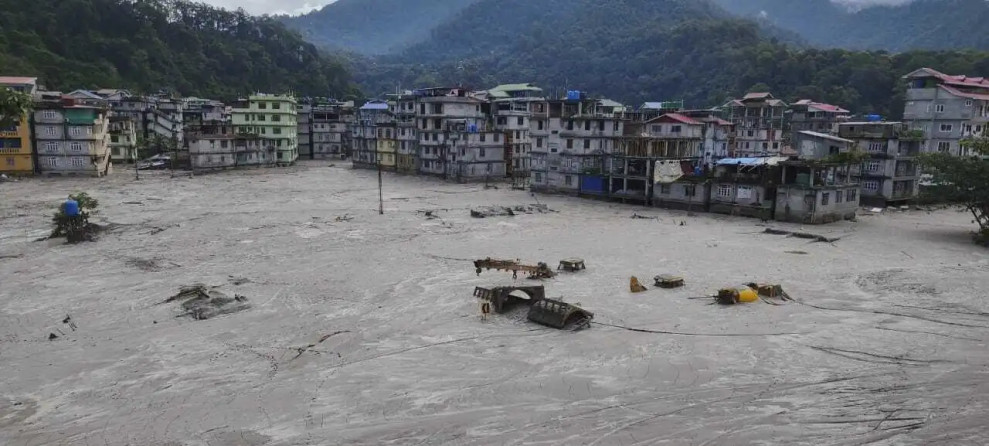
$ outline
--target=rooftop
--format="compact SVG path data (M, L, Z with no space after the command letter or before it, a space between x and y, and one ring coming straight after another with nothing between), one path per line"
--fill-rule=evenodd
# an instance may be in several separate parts
M18 85L37 84L37 77L27 77L5 76L0 76L0 85Z
M970 77L963 75L949 75L930 68L924 67L903 76L904 79L918 79L932 77L936 78L946 84L961 87L967 87L984 88L989 89L989 79L982 77Z
M838 142L853 143L855 142L848 139L842 138L828 134L811 131L800 131L799 134Z
M807 99L803 99L793 104L793 105L800 106L807 106L809 111L818 111L832 113L850 113L849 110L844 109L838 106L833 105L824 103L820 103Z

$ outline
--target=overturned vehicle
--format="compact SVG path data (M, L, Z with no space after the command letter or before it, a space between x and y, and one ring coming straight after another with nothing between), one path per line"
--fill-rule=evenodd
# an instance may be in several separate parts
M594 314L575 305L560 301L546 298L544 286L523 286L521 287L501 287L491 288L475 287L474 296L491 304L495 313L504 313L519 305L529 305L529 310L527 316L527 320L543 325L559 329L569 328L575 330L589 327Z

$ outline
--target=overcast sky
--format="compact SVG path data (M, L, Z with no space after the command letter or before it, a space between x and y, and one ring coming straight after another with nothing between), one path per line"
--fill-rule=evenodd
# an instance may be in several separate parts
M204 0L206 3L230 9L235 9L238 7L242 7L247 11L253 14L301 14L321 7L326 4L331 3L336 0ZM905 3L912 0L831 0L837 3L842 3L848 5L883 4L898 4Z

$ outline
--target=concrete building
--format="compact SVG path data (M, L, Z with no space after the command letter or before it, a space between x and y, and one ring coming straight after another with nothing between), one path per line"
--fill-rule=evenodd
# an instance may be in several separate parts
M378 145L378 127L394 121L387 102L375 100L365 103L357 112L357 118L352 131L353 144L352 149L352 165L356 168L378 168L378 157L377 153Z
M33 121L37 148L38 170L45 174L74 174L100 176L108 174L111 164L109 142L109 110L105 107L86 105L78 105L75 100L58 94L50 95L40 94L41 101L36 102Z
M837 124L848 121L850 115L849 111L838 106L824 103L819 103L808 99L804 99L791 104L787 112L789 115L789 124L791 133L803 131L812 131L822 133L835 133Z
M855 146L855 141L823 133L808 131L795 132L793 141L799 159L782 162L782 179L776 194L775 213L775 220L815 224L828 223L845 219L854 219L856 210L859 206L859 165L840 160L837 156L851 152Z
M753 217L765 220L773 219L777 193L781 172L780 163L787 160L787 157L769 157L725 158L718 161L710 178L710 187L709 212Z
M419 173L438 176L455 181L482 181L503 177L506 173L506 162L503 134L495 129L487 119L487 114L481 109L485 102L464 89L443 87L415 90L417 110L417 132L419 136Z
M413 174L418 171L419 161L418 157L419 151L416 115L416 96L410 91L406 93L390 96L389 106L394 117L396 127L398 144L396 164L396 171L404 173Z
M625 107L611 100L588 99L580 92L570 92L567 98L533 102L533 125L530 131L535 141L531 152L531 177L530 186L531 190L572 194L589 193L597 187L597 180L589 179L586 187L582 187L582 176L596 177L604 175L611 170L610 158L624 132L624 122L621 117ZM612 189L610 183L601 183L602 191Z
M691 174L701 158L704 123L678 113L668 113L641 123L624 123L624 135L616 140L616 146L606 162L609 184L608 192L611 197L623 201L647 203L651 202L660 206L676 206L671 185L685 175L681 166L686 163Z
M903 77L907 83L906 99L904 111L904 121L911 129L923 131L927 138L922 149L926 152L943 152L959 155L969 155L968 150L961 147L960 142L966 138L985 136L989 131L989 79L981 77L969 77L962 75L948 75L929 68L921 68Z
M722 111L726 119L734 125L735 133L735 146L730 149L730 156L738 157L745 156L775 156L781 152L785 144L785 112L788 105L781 100L774 98L770 92L758 92L745 95L742 99L732 100L722 106Z
M111 114L109 121L110 149L112 162L120 164L136 162L139 158L137 151L137 134L135 122L130 117L122 116L118 116Z
M512 179L513 183L516 187L524 188L530 180L532 141L531 133L533 112L532 107L534 103L544 101L542 89L530 84L506 84L497 86L487 91L488 97L491 102L491 109L495 130L502 132L504 136L504 145L506 153L506 176Z
M871 157L862 165L860 202L865 205L881 207L906 204L915 199L919 193L919 185L920 175L916 157L920 153L924 138L923 132L909 130L905 124L898 122L848 122L838 125L838 136L854 141L858 150L866 153Z
M0 173L11 175L31 175L36 171L32 151L32 128L29 121L29 114L21 116L18 123L12 127L0 128ZM6 88L32 96L37 90L37 79L29 77L0 77L0 88Z
M239 101L232 109L232 121L236 135L254 135L262 139L270 141L276 148L276 165L291 165L299 158L298 143L297 102L294 97L287 95L255 94L244 100Z
M301 98L297 106L299 153L300 158L307 159L320 159L339 158L346 155L350 129L345 121L346 109L345 104L331 99L323 98Z

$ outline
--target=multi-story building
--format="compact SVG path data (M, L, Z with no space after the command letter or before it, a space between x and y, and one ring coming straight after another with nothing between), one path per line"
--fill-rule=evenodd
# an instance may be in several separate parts
M773 97L771 93L765 92L748 93L741 99L732 100L722 106L722 111L728 121L734 124L735 134L735 146L730 149L730 156L774 156L781 152L786 142L784 136L786 103Z
M109 121L109 129L111 160L117 163L133 163L137 161L139 157L137 150L137 135L135 123L130 117L122 116L118 116L111 114Z
M348 110L344 103L325 98L301 98L297 107L298 117L298 133L300 157L306 159L317 159L337 158L345 156L350 130L345 120Z
M418 156L418 137L416 116L416 96L409 92L390 96L389 104L390 110L394 118L398 144L396 166L398 172L413 174L417 172L419 163Z
M18 123L12 127L0 128L0 173L16 175L30 175L34 173L35 169L32 153L32 130L27 113L19 118ZM37 79L28 77L0 77L0 88L7 88L19 92L32 95L37 91Z
M600 176L611 169L610 157L624 132L624 123L621 117L625 109L621 104L605 99L588 99L580 92L570 91L565 99L560 99L532 102L534 126L529 130L535 140L531 152L531 176L530 189L538 191L549 191L572 194L582 194L581 175ZM603 185L609 190L614 189L609 185Z
M109 110L104 106L78 105L73 99L57 94L41 94L34 111L34 131L37 147L38 171L47 174L79 174L97 176L102 176L108 173L111 165L109 142Z
M702 147L705 124L694 119L678 113L668 113L641 123L626 123L626 136L622 138L611 158L611 193L658 206L679 208L692 206L699 201L696 195L696 182L683 179L693 178L696 168L700 166L703 158Z
M352 163L354 168L378 168L378 134L377 129L381 126L394 121L386 101L373 100L366 103L357 111L355 123L352 128Z
M541 89L531 84L507 84L497 86L487 92L489 98L492 116L494 120L494 128L504 134L504 149L506 153L506 176L513 179L513 184L518 187L525 187L530 178L532 139L531 133L532 127L532 105L537 102L545 102Z
M735 143L735 133L733 124L717 116L717 110L684 110L677 113L704 124L702 133L701 157L700 161L707 169L712 169L718 160L728 157L731 149Z
M840 158L840 154L847 154L855 148L855 141L829 134L805 130L793 133L794 147L797 153L797 159L783 162L780 182L775 199L775 220L815 224L828 223L845 219L854 219L856 211L859 206L859 165Z
M383 115L388 118L378 123L375 129L376 135L376 142L375 149L377 162L381 169L389 171L396 171L398 143L398 131L395 120L395 116L391 111L392 105L389 106L389 113Z
M812 131L822 133L833 133L837 132L836 125L849 119L849 111L838 106L824 103L819 103L808 99L804 99L791 104L788 111L790 128L791 133L803 131Z
M244 100L239 101L232 110L232 121L236 135L255 135L261 139L269 141L276 149L276 165L289 165L294 163L299 157L298 147L297 102L294 97L287 95L255 94Z
M857 149L869 155L869 159L864 162L861 172L861 204L885 207L885 206L905 204L916 198L919 192L920 175L916 157L920 153L924 138L923 132L909 129L905 124L898 122L848 122L838 125L838 136L854 141Z
M458 181L476 181L504 177L506 170L505 146L502 133L494 129L483 110L484 101L461 88L430 88L415 90L417 111L417 132L419 136L419 173L434 175Z
M962 139L989 135L989 79L981 77L969 77L962 75L948 75L929 68L921 68L903 77L907 82L906 100L904 112L904 121L911 129L923 131L926 136L923 150L927 152L943 152L958 155L969 155L968 150L960 145Z

